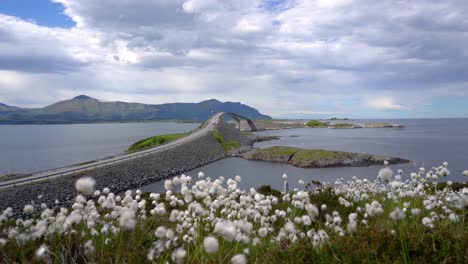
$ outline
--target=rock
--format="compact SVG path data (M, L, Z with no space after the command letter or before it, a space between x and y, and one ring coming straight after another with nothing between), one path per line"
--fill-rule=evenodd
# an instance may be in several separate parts
M277 136L252 136L250 139L250 140L249 144L252 145L256 143L268 141L274 140L278 140L281 138Z

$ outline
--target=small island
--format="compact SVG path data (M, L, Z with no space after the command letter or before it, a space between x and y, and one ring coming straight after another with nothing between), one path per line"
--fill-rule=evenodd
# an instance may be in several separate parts
M402 158L386 156L347 152L316 149L305 149L290 147L276 146L265 149L255 149L239 155L237 156L250 160L256 160L287 163L296 167L305 168L316 168L339 167L364 167L374 165L382 165L386 160L390 164L398 164L409 163L410 161Z
M341 129L348 129L369 128L402 128L405 126L395 124L385 123L387 122L366 123L362 125L350 123L341 123L331 124L328 122L323 122L316 120L311 120L305 123L305 127L314 128L320 128ZM333 120L337 120L339 119L335 119Z

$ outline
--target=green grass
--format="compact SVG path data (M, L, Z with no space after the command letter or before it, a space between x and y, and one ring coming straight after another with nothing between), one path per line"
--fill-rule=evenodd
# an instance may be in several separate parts
M253 133L249 131L244 131L241 133L245 136L249 137L253 135Z
M336 128L340 128L355 127L359 127L359 125L347 123L338 123L340 124L335 124L330 127Z
M459 182L455 182L450 186L448 186L447 182L442 182L438 183L436 188L441 191L442 190L448 187L450 187L450 189L457 191L461 190L466 187L468 188L468 183L464 182L463 183Z
M315 120L311 120L305 124L307 125L305 126L312 127L325 127L329 125L326 123Z
M5 178L15 176L19 174L7 174L5 175L0 175L0 178Z
M271 157L289 157L293 156L292 159L301 161L308 160L312 160L332 158L343 157L349 155L348 153L344 152L332 151L316 149L311 149L309 150L291 147L286 147L277 146L264 149L258 149L255 151L259 154L262 154L262 156L267 155Z
M268 196L270 195L274 196L278 198L281 198L282 195L281 192L275 189L271 188L271 186L269 185L262 185L262 186L256 189L257 192L264 195Z
M455 209L461 216L459 223L452 223L447 218L436 220L436 228L431 229L420 224L422 217L429 214L426 210L420 216L412 216L408 213L404 220L397 222L388 217L388 213L400 205L382 195L376 195L370 199L377 200L385 210L384 214L369 218L368 227L359 222L356 235L347 234L342 237L325 226L326 214L330 214L335 210L339 212L343 219L342 226L346 226L348 214L356 211L357 206L363 208L370 200L355 202L348 208L339 203L339 198L344 196L336 193L331 188L326 188L319 192L309 194L311 202L319 207L323 204L327 204L327 210L320 213L316 220L308 227L296 225L300 232L306 232L311 229L325 229L331 238L322 248L314 248L310 237L301 238L295 243L286 238L277 242L272 240L273 236L262 238L260 246L233 241L229 242L219 238L219 251L214 254L205 253L203 246L203 237L213 234L208 219L201 219L194 231L201 235L191 243L183 243L188 255L183 263L229 263L230 258L248 248L248 263L466 263L468 242L467 238L468 232L466 225L467 210ZM0 249L0 258L2 263L42 263L42 261L35 260L34 253L40 245L46 244L50 251L51 263L77 262L82 263L150 263L147 259L148 251L155 239L154 232L158 226L165 226L175 230L178 223L168 221L169 212L163 216L152 216L148 212L146 220L139 219L134 230L92 236L84 223L72 227L77 232L61 236L56 234L38 240L34 240L22 245L13 241ZM268 186L263 186L256 190L261 194L279 196L279 203L272 206L271 215L276 209L284 210L290 206L289 219L306 214L306 210L291 206L289 202L282 201L280 192ZM412 207L420 207L423 200L419 197L400 198L400 202L410 202ZM167 250L154 263L172 263L171 258L172 250ZM92 239L95 250L92 255L87 256L84 251L83 244ZM280 218L272 226L277 232L286 222ZM169 209L168 202L162 194L160 201ZM0 224L4 231L13 222ZM187 204L173 208L180 210L187 210ZM220 208L215 210L215 215L219 217L223 216ZM100 230L103 226L98 221L96 229ZM154 207L149 202L146 211ZM254 229L259 228L258 223L254 223ZM106 238L110 239L111 243L105 244ZM142 198L147 199L148 195L143 193ZM182 198L179 193L174 193L177 197Z
M257 151L270 154L274 156L290 156L294 154L298 151L298 148L288 147L274 146L276 147L272 147L265 149L261 149L257 150Z
M214 138L220 143L223 148L224 152L228 152L236 148L241 147L241 144L238 142L233 140L231 141L226 141L222 134L219 131L215 130L214 129L213 134Z
M161 135L148 138L139 141L133 144L128 148L128 152L134 152L153 147L167 143L175 140L187 134L167 134L165 135Z
M343 152L334 151L322 150L318 149L310 150L306 150L298 149L293 158L295 160L309 160L324 159L328 159L342 157L347 156L347 153Z

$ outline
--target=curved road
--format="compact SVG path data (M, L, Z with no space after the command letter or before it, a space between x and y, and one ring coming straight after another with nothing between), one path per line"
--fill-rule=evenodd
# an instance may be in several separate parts
M134 153L118 155L111 158L105 159L82 165L71 166L35 173L26 175L23 177L11 180L7 180L0 182L0 189L8 188L13 186L26 184L30 183L77 173L94 169L125 161L126 161L153 154L178 146L198 138L209 132L213 131L222 116L229 113L222 112L216 114L208 120L206 125L200 129L193 132L188 135L166 144Z

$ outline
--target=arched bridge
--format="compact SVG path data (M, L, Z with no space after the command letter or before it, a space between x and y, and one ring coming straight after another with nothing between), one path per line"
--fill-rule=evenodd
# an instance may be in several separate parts
M223 117L228 116L235 120L237 122L238 126L239 129L242 130L242 121L245 121L251 131L257 131L257 129L254 123L251 119L241 116L235 113L227 112L220 112L218 116L218 121L223 118Z

